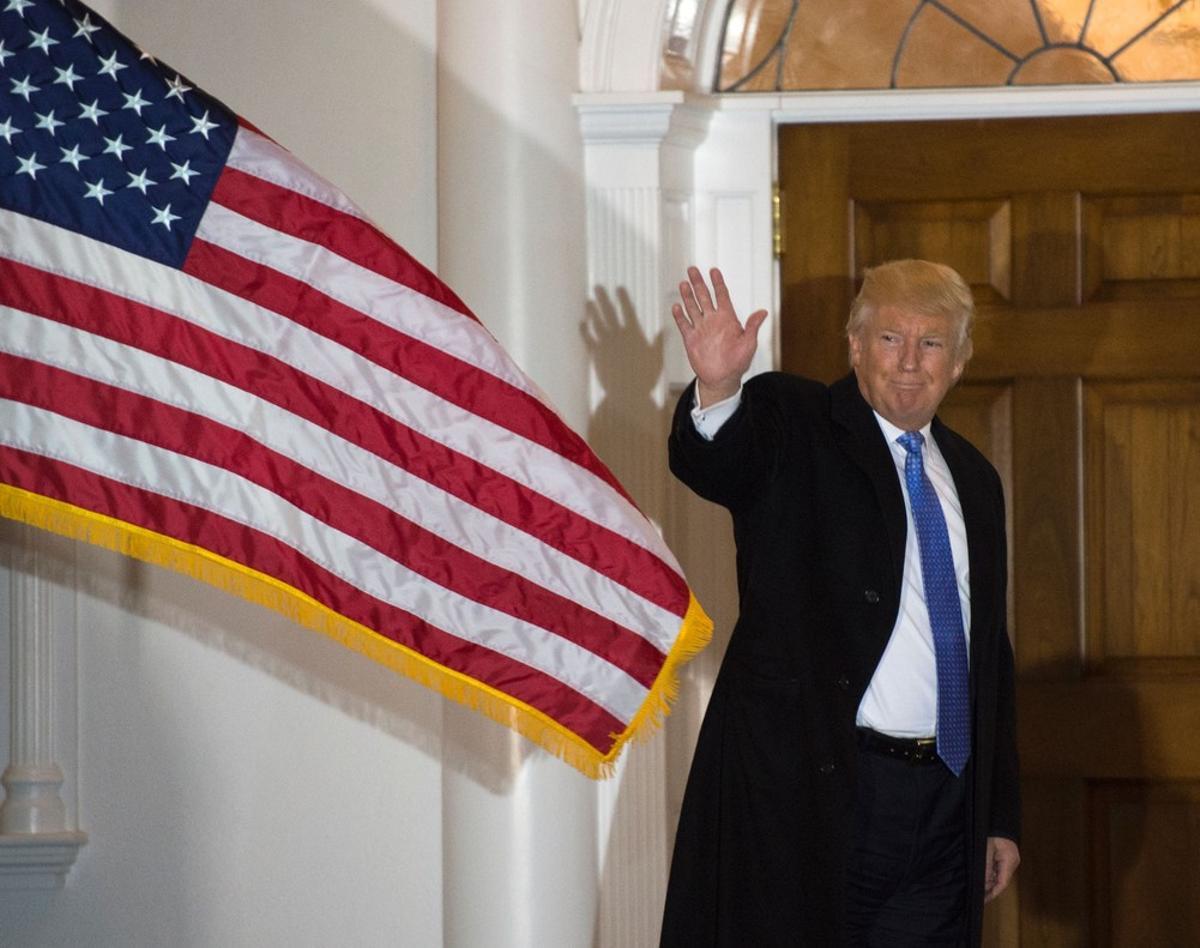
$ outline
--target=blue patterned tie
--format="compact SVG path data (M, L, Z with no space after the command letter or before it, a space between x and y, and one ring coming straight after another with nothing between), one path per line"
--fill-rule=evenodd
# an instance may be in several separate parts
M933 635L937 676L937 750L940 757L956 776L961 774L970 752L970 722L968 688L968 662L961 608L952 553L944 515L934 487L925 474L922 457L923 435L919 432L906 432L896 440L906 449L905 475L917 536L925 595Z

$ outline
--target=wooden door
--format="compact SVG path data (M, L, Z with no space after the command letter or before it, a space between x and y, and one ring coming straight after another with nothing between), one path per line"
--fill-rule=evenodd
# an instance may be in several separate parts
M971 282L979 307L974 358L941 414L989 455L1002 474L1009 504L1011 575L1010 624L1016 655L1025 819L1018 885L987 912L988 944L1034 946L1200 945L1200 116L1165 116L788 126L779 135L786 246L783 258L783 363L790 370L828 380L847 371L843 326L857 273L887 259L916 256L947 261Z

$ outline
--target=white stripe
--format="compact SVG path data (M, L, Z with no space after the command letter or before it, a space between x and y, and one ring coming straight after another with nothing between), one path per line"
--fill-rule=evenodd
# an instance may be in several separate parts
M0 214L0 245L8 257L161 310L238 343L270 355L366 403L414 430L511 478L654 554L678 574L681 570L654 527L614 489L568 459L470 413L285 318L171 268L22 215Z
M533 536L465 502L322 427L246 391L162 357L56 322L0 305L5 327L0 342L0 351L28 358L180 408L240 431L275 452L398 513L450 543L504 569L512 571L639 634L666 654L678 630L679 618L600 573L550 547Z
M296 192L345 214L366 221L368 216L350 200L344 193L306 166L285 149L261 135L243 126L239 126L226 164L242 172Z
M324 524L274 494L231 472L139 441L119 436L22 403L0 399L0 443L62 461L114 480L211 511L280 540L356 588L457 637L485 646L544 672L587 696L623 722L631 720L648 692L623 671L581 647L543 629L487 607L423 578L360 542ZM289 535L282 535L276 527L289 523Z
M195 236L242 257L307 284L348 307L368 315L387 326L427 344L534 396L541 394L496 343L488 331L476 321L415 290L368 269L324 247L274 229L214 202L206 209Z

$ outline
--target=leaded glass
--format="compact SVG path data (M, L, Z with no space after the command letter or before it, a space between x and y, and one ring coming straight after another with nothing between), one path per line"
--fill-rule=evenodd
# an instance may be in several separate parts
M727 9L715 88L721 92L739 92L869 88L957 87L1027 84L1038 85L1200 80L1200 1L1190 0L802 0L732 0Z

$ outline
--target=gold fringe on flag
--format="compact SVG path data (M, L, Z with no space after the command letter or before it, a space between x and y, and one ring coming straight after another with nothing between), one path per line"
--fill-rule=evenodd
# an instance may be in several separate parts
M713 624L692 595L677 638L643 704L624 732L614 736L614 745L606 755L544 713L511 696L438 663L343 616L304 593L276 579L197 546L91 511L9 485L0 484L0 516L81 541L192 577L255 604L271 609L297 623L320 633L413 680L512 729L591 778L608 778L626 742L646 740L662 723L678 693L678 668L709 644Z

